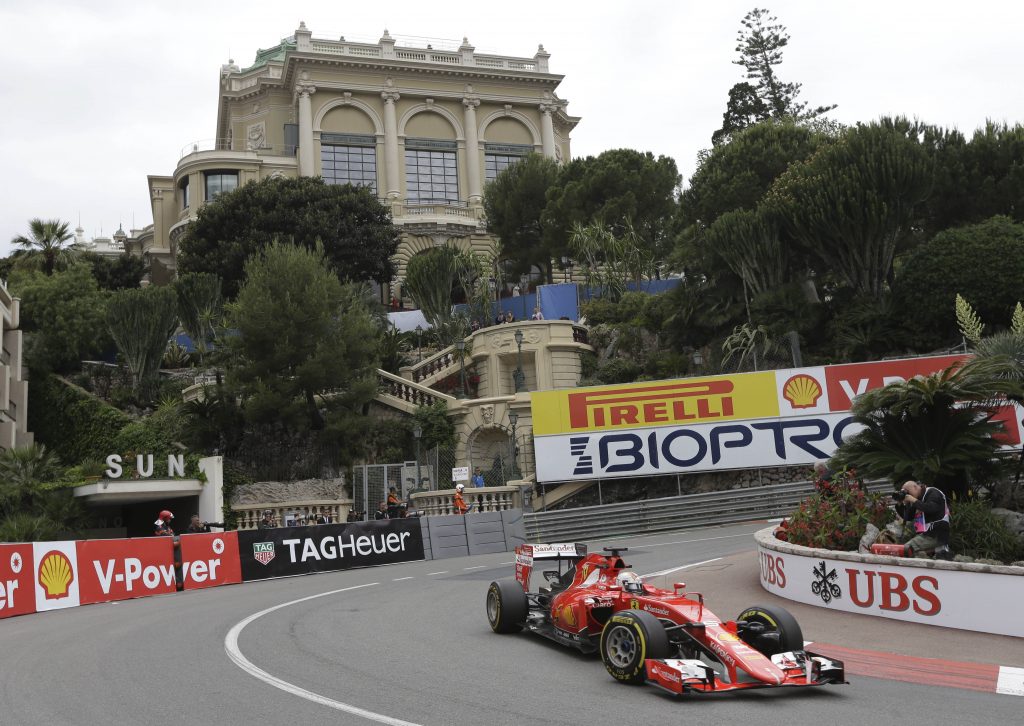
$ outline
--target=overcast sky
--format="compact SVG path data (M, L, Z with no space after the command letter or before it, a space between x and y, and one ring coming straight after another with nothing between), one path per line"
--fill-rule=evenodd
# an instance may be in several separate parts
M146 175L171 175L184 145L215 136L219 66L232 56L242 68L252 63L256 49L277 44L304 20L315 36L375 41L386 27L394 35L457 40L466 35L479 51L531 57L541 42L551 54L550 70L565 77L558 94L569 101L568 113L583 117L572 138L573 156L592 155L611 148L628 147L674 157L685 180L694 169L696 155L720 124L730 86L742 79L742 69L734 64L736 32L755 0L624 2L405 2L244 2L113 0L0 0L0 68L0 152L4 175L0 207L0 254L8 254L10 237L27 232L27 220L36 217L80 221L88 237L152 223ZM774 0L765 3L793 36L778 72L781 80L803 82L802 100L812 105L839 104L830 116L846 124L898 113L971 132L988 118L1013 123L1024 121L1024 58L1019 41L1024 24L1024 3L1016 1Z

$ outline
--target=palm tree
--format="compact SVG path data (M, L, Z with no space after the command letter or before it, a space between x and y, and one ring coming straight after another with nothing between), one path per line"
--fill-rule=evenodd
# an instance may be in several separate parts
M66 244L74 237L69 230L69 223L58 220L44 220L36 218L29 221L30 237L20 235L13 237L10 244L23 248L13 253L23 259L41 258L44 273L48 276L52 275L58 262L66 261L74 247Z

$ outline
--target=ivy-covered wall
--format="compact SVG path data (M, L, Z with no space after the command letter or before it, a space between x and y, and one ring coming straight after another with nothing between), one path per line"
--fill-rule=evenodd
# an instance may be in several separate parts
M127 414L99 400L82 389L54 375L36 375L29 382L28 403L28 427L34 434L36 441L44 444L58 455L64 464L73 465L85 460L100 460L119 450L119 433L133 420Z

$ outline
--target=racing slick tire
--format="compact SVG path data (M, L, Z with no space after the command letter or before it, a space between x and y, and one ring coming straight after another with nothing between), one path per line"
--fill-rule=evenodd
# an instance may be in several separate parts
M766 656L792 651L804 650L804 642L801 628L794 617L784 608L777 606L754 605L743 610L736 620L758 623L764 626L764 631L748 639L741 633L743 640Z
M646 679L645 660L650 659L663 659L672 656L672 648L663 624L654 616L647 612L636 610L626 610L610 617L602 630L599 647L601 658L607 670L613 677L621 682L634 685L644 683Z
M489 623L495 633L505 634L514 633L521 631L526 621L529 609L529 603L525 592L519 582L512 578L508 578L492 582L487 592L486 599L486 610Z

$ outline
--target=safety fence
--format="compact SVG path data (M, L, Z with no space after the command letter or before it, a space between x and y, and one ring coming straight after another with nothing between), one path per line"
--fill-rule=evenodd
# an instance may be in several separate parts
M442 517L398 519L301 527L290 527L144 538L0 544L0 619L19 615L280 577L295 576L421 560L511 551L525 540L521 511L505 511Z
M803 499L814 491L813 481L791 483L687 495L579 508L528 513L524 515L527 538L531 542L580 541L618 536L629 536L788 516ZM882 491L892 485L887 481L876 481L867 484L869 491Z

